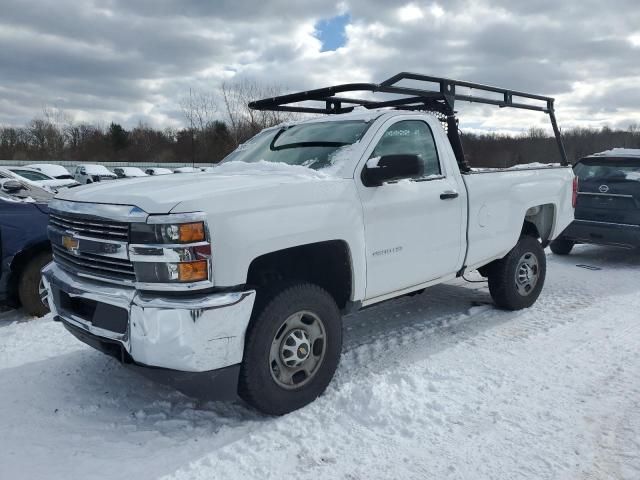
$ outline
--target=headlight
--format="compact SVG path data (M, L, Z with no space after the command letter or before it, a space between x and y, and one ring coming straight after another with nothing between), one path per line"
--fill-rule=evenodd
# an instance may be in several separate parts
M206 240L205 226L204 222L189 222L191 223L153 224L135 223L131 224L131 243L136 244L162 243L169 244L202 242Z
M188 283L208 280L208 264L207 260L197 260L197 261L174 263L141 262L134 265L137 281L145 283Z
M151 216L146 223L131 223L130 235L129 257L134 267L138 288L161 289L175 289L211 286L211 247L205 222L201 220L203 213Z

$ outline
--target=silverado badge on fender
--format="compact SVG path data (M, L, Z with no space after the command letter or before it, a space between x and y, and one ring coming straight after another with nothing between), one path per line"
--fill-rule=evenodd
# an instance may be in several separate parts
M75 238L69 236L63 235L62 238L62 246L67 250L71 252L73 252L77 250L79 246L79 240Z

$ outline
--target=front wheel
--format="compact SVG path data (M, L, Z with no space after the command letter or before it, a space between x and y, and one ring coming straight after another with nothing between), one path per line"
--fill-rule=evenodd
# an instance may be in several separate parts
M239 394L247 403L266 414L281 415L303 407L322 394L330 382L338 365L342 346L342 326L340 312L333 298L325 290L315 285L302 283L284 288L260 302L263 306L258 305L247 333L244 356L239 381Z
M20 302L25 311L30 315L40 317L49 312L47 300L47 294L42 283L41 272L42 268L52 260L51 253L43 252L32 258L22 271L19 278L18 287L18 291Z
M560 237L550 242L550 248L553 253L559 255L568 255L571 251L574 245L574 241L567 240Z
M503 259L499 260L491 267L488 279L490 293L496 305L501 308L509 310L517 310L529 307L536 301L543 287L546 274L546 257L539 241L531 236L522 236L516 245Z

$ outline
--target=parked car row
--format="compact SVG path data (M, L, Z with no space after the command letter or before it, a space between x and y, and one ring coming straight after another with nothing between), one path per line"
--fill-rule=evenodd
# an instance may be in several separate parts
M102 165L84 164L76 166L73 176L68 172L65 167L53 164L35 164L23 167L14 166L0 167L0 178L13 178L45 189L57 193L58 189L103 181L127 178L134 178L150 176L158 176L171 174L196 173L212 173L216 167L180 167L173 170L161 167L148 168L144 171L137 167L115 167L112 172Z
M0 167L0 171L6 176L15 177L46 189L56 192L61 188L66 188L84 184L89 184L97 182L127 178L132 178L163 175L178 173L188 173L211 172L216 167L180 167L173 169L161 167L153 167L142 170L141 168L132 166L114 167L112 171L102 165L94 164L80 164L75 167L72 174L63 166L55 164L32 164L24 166L14 166Z

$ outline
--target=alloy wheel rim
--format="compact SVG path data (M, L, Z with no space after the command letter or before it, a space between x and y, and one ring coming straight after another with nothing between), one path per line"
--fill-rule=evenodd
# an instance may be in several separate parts
M273 379L280 387L289 390L300 388L312 380L323 362L326 350L326 330L322 321L319 316L312 312L306 311L300 311L291 315L281 324L272 341L269 354L269 369Z
M46 307L49 308L48 299L48 292L44 284L44 282L41 277L38 286L38 292L41 303Z

